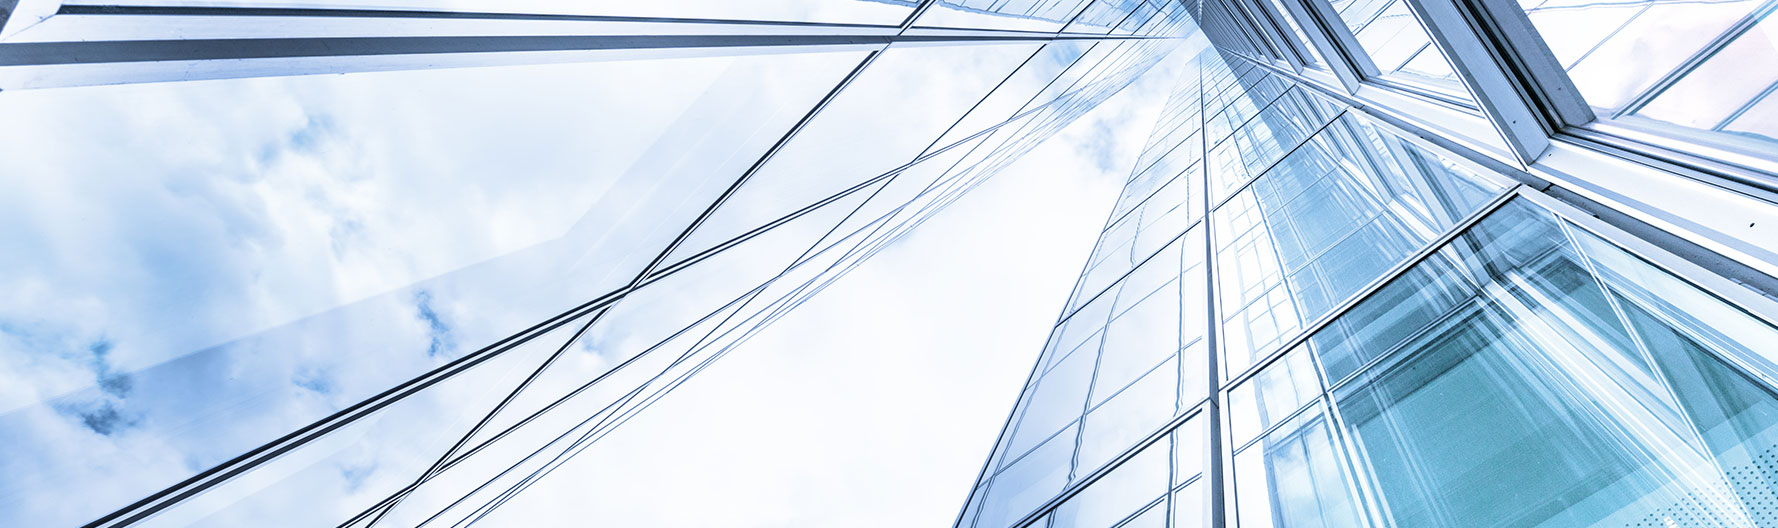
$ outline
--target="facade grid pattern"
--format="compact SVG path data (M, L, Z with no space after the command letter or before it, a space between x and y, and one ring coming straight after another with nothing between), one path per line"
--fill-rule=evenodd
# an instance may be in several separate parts
M1564 189L1585 184L1548 168L1551 149L1625 141L1688 142L1716 162L1713 173L1683 175L1716 188L1761 198L1763 154L1747 160L1712 151L1724 141L1656 126L1633 138L1615 123L1632 111L1594 105L1601 117L1565 109L1548 91L1593 99L1586 87L1490 85L1442 2L1286 0L1254 3L1198 2L1193 13L1213 43L1183 75L977 484L961 512L957 526L1766 526L1775 442L1772 293L1769 282L1718 283L1740 264L1649 233L1646 225L1596 213L1613 208ZM1148 235L1182 247L1106 260L1102 253L1128 251L1132 210L1187 209L1194 202L1209 212ZM1099 305L1164 279L1192 285L1147 296L1179 315L1172 328ZM1637 162L1671 173L1686 157L1639 147ZM1546 113L1534 138L1504 123L1529 106ZM1165 356L1133 343L1210 343ZM1520 22L1528 12L1545 35L1571 30L1507 3ZM1743 22L1709 45L1728 46L1746 26ZM1136 388L1145 384L1173 386L1172 398ZM1149 368L1139 381L1122 374L1130 363ZM1504 6L1482 1L1474 10L1499 16ZM1761 216L1773 204L1759 201L1745 212ZM1159 175L1151 167L1186 152Z

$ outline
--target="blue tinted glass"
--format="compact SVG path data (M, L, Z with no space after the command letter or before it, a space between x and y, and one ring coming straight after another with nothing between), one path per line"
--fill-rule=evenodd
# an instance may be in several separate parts
M1339 344L1351 351L1358 342L1376 362L1335 392L1335 401L1360 454L1360 473L1370 480L1396 526L1471 526L1475 518L1526 525L1657 525L1682 514L1710 526L1763 526L1777 520L1757 505L1774 475L1762 460L1778 450L1778 398L1767 385L1727 362L1733 358L1759 361L1778 331L1529 204L1513 201L1418 267L1429 271L1392 283L1347 316L1355 325L1389 329ZM1426 302L1407 302L1391 290L1443 290ZM1372 304L1400 304L1401 309L1365 309Z
M1349 115L1333 122L1214 212L1211 219L1219 231L1218 264L1228 375L1241 371L1300 332L1302 325L1319 318L1499 192L1503 186L1460 168Z
M1347 474L1325 417L1318 410L1299 416L1266 436L1258 443L1234 456L1234 492L1238 526L1244 528L1361 527L1359 507L1350 490Z
M1088 527L1111 526L1167 492L1168 454L1167 443L1163 441L1150 445L1062 504L1054 511L1053 526Z

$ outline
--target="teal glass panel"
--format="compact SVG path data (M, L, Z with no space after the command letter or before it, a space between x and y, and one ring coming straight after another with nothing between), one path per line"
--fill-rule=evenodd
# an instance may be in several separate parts
M1771 526L1778 518L1764 505L1778 471L1778 398L1761 374L1770 372L1766 349L1778 341L1778 330L1588 232L1524 201L1511 202L1345 316L1362 332L1331 328L1312 340L1337 375L1363 362L1356 375L1333 391L1362 476L1368 480L1389 526Z

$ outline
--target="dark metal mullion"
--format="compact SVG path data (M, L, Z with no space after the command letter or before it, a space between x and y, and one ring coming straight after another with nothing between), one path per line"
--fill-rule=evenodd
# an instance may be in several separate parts
M1223 466L1222 426L1223 418L1220 389L1224 375L1219 359L1221 354L1221 309L1218 301L1217 246L1210 216L1215 213L1209 186L1209 163L1202 163L1202 180L1204 211L1204 262L1205 298L1200 300L1205 303L1206 326L1201 339L1205 342L1208 396L1202 403L1209 417L1205 427L1207 436L1203 444L1207 459L1201 478L1209 478L1206 517L1209 526L1218 527L1228 526L1228 517L1224 502L1228 478ZM1207 157L1209 148L1207 136L1200 134Z
M978 472L978 476L972 488L970 493L961 506L954 524L954 528L962 528L965 517L977 494L982 492L981 488L990 480L993 474L990 467L994 461L995 452L990 452L988 459L984 461L982 469ZM1013 420L1019 415L1019 410L1022 405L1028 405L1029 402L1023 398L1023 391L1018 401L1015 401L1014 405L1004 422L1001 433L995 442L993 449L996 450L1000 449L1002 440L1010 443L1011 435L1016 434L1016 425ZM1024 106L1028 106L1035 102L1037 97L1042 96L1045 91L1058 80L1059 80L1076 64L1090 52L1091 47L1073 60L1069 67L1062 70L1053 78L1044 87L1040 89L1026 102ZM1043 371L1045 359L1040 352L1040 356L1034 363L1031 374L1028 376L1027 381L1023 387L1028 388L1033 387L1035 382ZM1076 19L1096 0L1086 0L1081 6L1068 23L1063 26L1065 29L1067 25L1074 23L1072 19ZM1067 305L1064 305L1061 316L1059 315L1055 326L1059 326L1065 322L1070 314ZM943 179L941 174L939 178L935 178L934 182L929 184L922 192L921 195L932 189L932 185L936 184L938 180ZM1109 217L1101 231L1101 239L1105 230L1109 229L1113 222ZM1090 266L1084 265L1081 275L1084 281L1084 276L1087 270L1090 270ZM1055 339L1054 327L1052 327L1050 339ZM1096 240L1093 250L1095 252L1100 241ZM1091 253L1089 253L1087 265L1091 263ZM1047 342L1044 348L1047 350L1049 346ZM1053 100L1060 100L1060 96ZM1106 58L1100 58L1101 62ZM980 144L974 148L980 148ZM958 163L963 161L959 158ZM1065 89L1063 96L1067 93ZM1046 104L1042 106L1048 106L1048 102ZM895 212L900 212L898 208ZM1079 289L1077 284L1075 289ZM973 153L973 147L970 152ZM908 203L912 203L911 199Z
M824 109L832 98L836 98L837 94L845 89L846 85L852 84L852 80L855 80L864 69L875 60L875 57L880 57L880 52L874 52L866 58L862 64L859 64L859 68L853 70L851 75L846 76L845 80L831 90L833 91L829 93L829 98L826 98L820 103L804 117L804 121L791 128L791 132L786 133L779 142L780 143L773 147L772 151L768 151L764 157L753 165L755 170L762 165L770 158L777 153L777 149L781 148L782 144L786 144L791 137L804 128L804 124L806 124L813 119L814 115L819 113L822 107ZM743 308L745 308L745 304L750 304L751 301L757 297L757 293L761 293L765 292L765 286L770 286L770 284L777 283L777 279L780 279L788 274L790 269L797 267L798 263L808 257L810 252L816 251L823 241L823 240L827 240L827 236L831 236L834 231L844 224L853 214L858 212L864 208L864 204L869 203L869 197L866 197L866 199L853 208L852 213L848 213L845 218L840 220L831 228L823 235L814 242L809 249L805 249L803 256L798 256L797 260L793 260L790 265L782 270L777 277L773 277L772 281L769 281L760 288L756 288L756 290L748 295L742 295L747 299L743 304ZM750 176L756 172L751 170L742 176L741 175L741 180L736 181L732 187L728 189L732 191L728 194L724 194L724 197L720 197L716 203L711 205L711 206L705 216L700 219L695 220L690 228L686 228L685 234L684 232L683 235L679 236L679 240L677 240L671 245L676 245L685 240L686 236L690 235L704 219L708 219L710 213L717 209L720 204L724 203L725 199L730 196L733 196L733 192L734 188L741 187L745 181L749 180ZM697 350L701 350L701 345L693 345L692 350L688 350L685 354L681 354L681 357L668 366L652 379L647 380L642 386L638 386L637 391L641 389L647 388L647 386L651 386L656 379L662 375L663 375L683 361L697 352ZM916 9L916 13L915 11L914 14L910 14L909 18L901 23L901 30L905 31L907 28L912 27L912 23L914 23L922 12L925 12L926 7L931 7L933 0L925 0L919 9ZM506 494L501 498L496 498L497 503L491 503L487 509L487 512L484 512L483 516L489 512L493 512L493 508L505 502L512 494ZM719 329L722 325L727 324L727 320L740 313L740 309L736 309L736 311L730 315L724 318L724 322L720 322L720 324L717 324L717 329L711 329L711 334ZM1014 68L1011 74L1002 79L1000 84L1005 84L1007 78L1013 75L1017 75L1017 71L1019 71L1019 68ZM617 402L617 404L621 405L628 401L630 396L635 395L635 391L631 391L631 395L625 396L622 398L621 402ZM887 188L887 183L881 187L877 187L877 192L873 192L870 197L876 197L878 192L882 192L886 186ZM926 149L932 148L933 144L937 144L937 140L942 139L942 135L939 135L939 139L933 139L932 144L927 144ZM530 482L535 482L535 480L531 480L529 475L525 482L521 482L521 485L525 485L526 488ZM1038 52L1033 53L1030 57L1026 57L1026 62L1028 62L1031 57L1037 57L1037 53L1043 52L1039 49ZM665 258L668 252L672 251L672 247L669 247L669 249L661 254L661 258ZM900 174L900 171L893 171L889 177L892 181L895 174ZM954 129L961 120L962 122L962 117L958 117L957 123L950 124ZM983 100L987 100L987 96L995 92L990 89L989 94L985 94L985 96L983 96ZM973 140L974 135L970 135L969 139L960 140L960 142L967 142L967 140ZM916 164L917 160L919 160L919 156L916 156L916 160L906 165ZM593 429L597 431L597 427L603 427L603 420L601 420L601 425L596 425L596 428ZM990 130L995 130L1000 127L998 123L994 128L990 128ZM844 194L850 194L851 190L845 190ZM976 105L980 105L981 101L976 101ZM569 446L569 450L573 450L574 446ZM964 117L967 117L967 112L965 112ZM983 130L982 134L988 131L987 130ZM647 276L647 272L644 272L644 276ZM589 430L589 434L592 434L592 430ZM1017 117L1012 117L1012 119L1017 119ZM937 153L932 153L932 155L937 155ZM642 277L638 277L639 282ZM708 340L709 336L706 336L706 340ZM693 373L697 372L697 370L693 370ZM676 388L677 384L674 384L674 388ZM533 476L535 476L535 471L533 471ZM659 257L656 261L660 261ZM464 498L468 498L468 496L464 496ZM455 507L455 503L453 503L453 507ZM392 504L389 508L393 508ZM476 519L480 519L479 515ZM1023 65L1025 64L1021 64L1021 69ZM538 470L541 471L542 468ZM625 419L628 421L628 418ZM473 491L470 492L473 494ZM473 521L470 522L473 524ZM970 109L973 110L973 108ZM1007 120L1010 121L1010 119ZM980 133L977 134L980 135ZM955 144L952 145L955 146ZM865 184L868 185L868 183ZM730 330L733 331L733 329ZM637 355L640 356L640 354ZM607 406L610 407L610 405ZM615 414L612 415L615 416ZM607 417L610 418L610 416ZM585 439L585 437L582 438ZM575 442L578 443L578 441ZM548 446L548 444L545 445ZM557 456L560 457L560 455ZM520 461L523 462L523 460ZM548 466L548 464L545 465ZM498 476L495 477L498 478ZM516 492L513 493L516 494ZM443 510L440 511L443 512Z
M883 52L879 50L870 53L857 65L726 189L632 279L623 291L632 292L683 243L769 161L779 152L847 87L859 77ZM417 478L414 486L436 473L443 464L469 441L571 347L576 339L571 339L546 359L529 375ZM374 517L366 527L371 527L401 503L398 497ZM595 313L575 337L577 337L609 312L609 306L606 310Z
M124 16L211 16L256 17L467 19L484 20L526 20L692 24L716 24L868 29L896 29L896 25L876 24L774 20L728 19L644 16L588 15L460 11L442 11L415 9L380 9L272 7L171 6L110 5L73 4L60 6L56 15Z
M1255 182L1302 147L1311 143L1313 139L1344 116L1347 109L1343 109L1335 116L1308 133L1302 141L1293 143L1290 149L1285 151L1281 157L1273 161L1260 170L1255 171L1242 181L1225 196L1213 202L1213 209L1218 209Z
M1326 57L1329 61L1340 60L1359 82L1380 75L1380 71L1371 58L1369 53L1356 38L1355 34L1336 10L1325 0L1282 0L1300 2L1311 21L1329 40L1328 44L1338 58ZM1348 94L1356 91L1356 85L1347 87Z
M795 219L810 211L843 198L859 190L898 174L915 164L923 161L999 128L1047 106L1045 105L1014 116L1006 121L967 137L936 151L930 151L903 166L867 181L818 201L796 212L789 214L750 232L736 237L725 243L656 272L643 282L643 287L663 279L667 276L729 248L751 239L764 232ZM531 421L541 414L604 379L610 374L622 369L630 363L651 351L652 348L622 363L548 406L466 452L445 465L446 469L510 433L518 427ZM699 322L714 316L714 311ZM675 337L684 332L687 328L673 335ZM423 478L422 483L430 478ZM883 188L879 187L877 193Z
M1263 12L1257 11L1250 0L1226 0L1237 14L1245 20L1250 30L1258 34L1272 50L1275 59L1283 60L1290 64L1294 71L1301 72L1303 68L1303 62L1300 57L1296 56L1294 48L1286 42L1287 38L1271 20L1263 16Z
M1297 30L1302 28L1300 24L1293 24L1289 14L1279 11L1279 5L1269 0L1252 0L1252 7L1255 11L1257 16L1267 19L1274 28L1281 40L1295 57L1291 62L1298 72L1311 66L1315 56L1310 48L1313 44L1306 41L1306 34L1303 39L1298 38Z
M214 487L310 442L458 374L559 328L569 322L604 308L624 297L627 292L620 289L612 291L497 342L348 407L313 423L197 474L85 525L89 527L127 525L141 521L162 510Z
M1309 40L1308 45L1319 51L1323 62L1329 71L1333 73L1347 92L1355 91L1360 84L1361 76L1349 58L1349 53L1341 49L1323 23L1310 10L1304 2L1315 2L1320 0L1278 0L1287 12L1282 15L1296 19L1298 26Z
M0 66L39 66L177 61L232 60L383 56L420 56L465 53L707 49L738 48L787 48L831 46L884 46L900 42L944 44L1048 42L1056 40L1145 40L1165 37L1111 35L1074 37L1043 34L972 35L556 35L502 36L338 37L297 38L38 42L0 44Z
M543 466L534 471L527 477L495 497L495 499L471 512L472 515L477 511L483 511L468 523L472 525L539 480L550 472L564 464L581 450L595 442L639 412L684 382L732 348L738 346L739 342L734 343L725 348L714 356L706 359L688 372L677 378L667 386L650 395L642 404L624 410L623 406L634 400L634 397L686 360L705 350L715 342L707 340L743 310L768 288L787 275L794 269L807 261L811 253L818 253L817 248L842 225L854 214L864 206L862 201L853 211L843 218L832 227L820 238L814 242L800 255L770 280L740 297L736 301L741 303L741 307L731 312L702 338L654 376L640 385L579 424L573 429L558 436L557 440L578 429L580 425L584 425L594 417L605 416L582 436L559 453ZM493 482L490 480L464 496L449 507L453 507ZM749 332L755 332L770 322L763 320L750 328ZM717 339L725 337L739 328L735 327L723 332ZM746 317L742 322L752 319L765 310ZM553 441L533 453L532 456L549 447ZM557 460L561 459L562 463L549 466ZM614 418L620 417L621 412L621 418L616 422L609 422ZM612 414L604 414L608 410L612 410ZM503 472L494 478L505 476ZM878 186L879 193L884 186ZM517 467L516 463L508 472ZM433 518L445 511L441 510ZM831 263L828 270L833 269Z
M1067 485L1063 491L1041 504L1026 515L1010 525L1019 528L1031 528L1046 515L1051 513L1066 502L1123 465L1132 459L1143 450L1161 441L1165 441L1169 434L1185 423L1212 411L1206 407L1211 400L1205 400L1193 408L1177 415L1148 435L1139 440L1096 470L1083 476ZM1211 526L1222 526L1220 523ZM1171 489L1170 482L1167 489Z

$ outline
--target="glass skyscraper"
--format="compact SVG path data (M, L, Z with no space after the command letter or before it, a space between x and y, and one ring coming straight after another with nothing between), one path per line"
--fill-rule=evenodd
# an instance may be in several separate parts
M1136 81L1172 88L1152 131L957 522L957 527L1268 526L1778 526L1778 35L1775 0L1598 2L1471 0L828 0L476 3L435 0L0 0L0 464L0 526L249 525L460 526L498 518L498 508L784 314Z
M1778 338L1773 225L1778 139L1778 48L1770 1L1589 3L1534 0L1207 0L1188 4L1211 44L1182 75L956 524L960 527L1778 527Z

